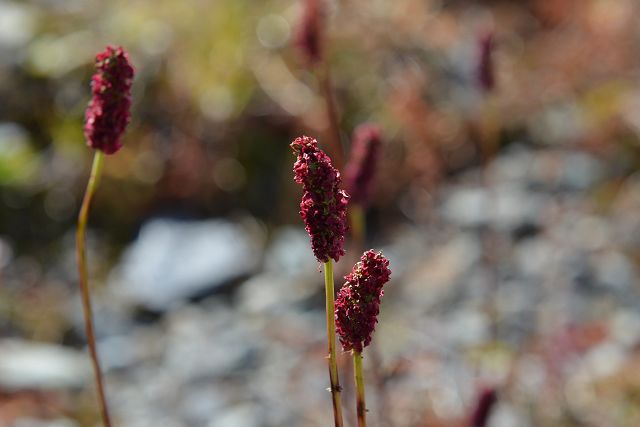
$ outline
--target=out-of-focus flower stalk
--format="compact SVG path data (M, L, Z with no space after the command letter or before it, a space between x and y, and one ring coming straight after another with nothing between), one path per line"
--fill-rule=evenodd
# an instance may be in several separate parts
M122 147L121 138L130 120L131 90L134 73L134 69L129 60L128 54L120 47L107 46L106 50L96 55L96 71L92 78L91 86L93 95L85 113L85 121L84 132L88 146L95 150L91 172L79 214L76 235L76 252L85 330L94 373L102 420L105 427L112 427L97 347L88 279L88 272L86 256L86 230L90 206L100 178L105 154L114 154Z
M497 402L497 392L495 388L483 388L479 394L476 402L469 419L469 427L486 427L490 416Z
M89 210L91 202L99 181L104 159L104 155L101 151L95 150L91 172L83 200L78 219L78 223L76 235L76 252L78 265L81 296L84 318L85 331L93 368L102 419L105 427L111 427L111 423L98 353L97 348L88 280L88 273L86 257L85 236Z
M376 125L367 123L357 127L352 138L352 145L349 160L345 168L345 187L351 198L349 212L353 241L358 253L362 251L366 232L365 215L365 210L369 203L374 179L377 169L381 146L381 129Z
M337 169L342 171L344 166L343 144L340 134L338 113L333 91L330 68L328 57L329 45L326 33L326 0L304 0L302 7L302 14L299 20L296 32L295 43L301 57L309 70L315 72L319 81L321 93L324 100L327 119L329 126L328 151Z
M336 167L340 170L343 170L344 164L343 144L340 133L338 113L335 100L329 64L325 60L325 64L321 72L320 79L321 89L325 104L327 117L329 123L331 155L335 160Z
M484 92L490 92L494 90L496 86L494 65L492 57L494 46L494 36L492 32L488 32L481 35L478 40L478 47L476 73L476 79L479 86Z

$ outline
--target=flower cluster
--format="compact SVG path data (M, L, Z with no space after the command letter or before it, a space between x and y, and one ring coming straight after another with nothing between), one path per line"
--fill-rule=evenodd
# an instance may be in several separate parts
M130 119L131 95L131 88L134 75L134 69L130 63L128 55L121 47L115 48L107 45L107 49L96 56L96 72L92 78L91 86L93 95L85 113L85 121L84 132L88 146L102 151L106 154L113 154L121 148L121 137Z
M381 142L381 132L378 126L370 124L365 124L358 127L354 134L350 159L345 171L345 186L351 198L352 202L363 206L367 204L370 194L371 188L377 165Z
M311 239L311 244L315 257L321 262L327 262L330 258L336 261L345 253L343 248L345 235L347 231L347 220L346 213L349 197L345 191L339 189L341 179L339 171L333 167L330 158L319 148L316 140L305 135L296 139L291 143L291 147L297 156L297 160L294 164L294 180L303 186L303 194L300 206L300 214L305 223L306 229Z
M351 273L344 277L346 282L340 290L335 303L335 311L336 329L345 352L352 349L361 352L371 341L371 336L375 328L384 285L389 280L391 272L389 268L389 262L381 253L370 250L363 254L360 261L354 267Z
M321 61L323 50L322 42L324 19L323 0L305 0L304 8L302 14L295 36L295 43L308 65L312 66Z
M492 59L492 53L494 46L494 38L492 33L486 33L479 38L478 43L478 56L476 74L477 81L481 89L487 92L493 91L495 84L494 65Z

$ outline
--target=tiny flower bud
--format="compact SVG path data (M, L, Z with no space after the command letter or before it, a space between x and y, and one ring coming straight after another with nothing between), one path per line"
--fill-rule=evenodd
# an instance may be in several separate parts
M381 143L381 132L378 126L366 124L358 127L354 133L350 158L345 170L345 187L351 198L352 202L364 206L368 203L374 176L376 171Z
M323 50L324 9L323 0L304 0L302 15L297 28L295 38L295 43L302 56L308 65L312 66L318 63L322 60Z
M106 154L113 154L121 148L121 137L130 119L131 95L131 88L134 75L134 69L130 63L128 55L121 47L115 48L107 45L107 49L96 56L96 72L92 78L91 86L93 95L86 110L84 132L88 146L102 151Z
M347 351L352 349L360 352L370 344L379 311L380 302L383 295L383 285L388 282L391 272L388 266L389 262L381 253L370 250L363 254L360 261L354 267L351 273L344 277L346 282L340 290L335 303L335 313L336 329L344 350Z
M341 182L340 174L332 165L330 158L319 148L316 139L304 136L296 139L291 143L291 147L297 156L297 160L294 164L294 180L303 186L303 194L300 206L300 214L305 223L306 229L311 239L312 250L319 262L327 262L330 258L336 261L345 253L343 248L345 235L347 231L347 222L346 213L349 196L343 190L338 189Z
M494 47L494 37L492 33L487 33L478 38L478 57L477 62L476 77L478 84L483 91L490 92L495 88L495 75L494 66L492 58L492 54Z

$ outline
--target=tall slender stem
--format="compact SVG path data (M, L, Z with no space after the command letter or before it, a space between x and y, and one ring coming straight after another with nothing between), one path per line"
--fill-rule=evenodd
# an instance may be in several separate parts
M341 401L341 388L338 375L336 351L335 313L334 302L334 290L333 267L332 261L330 258L324 265L324 269L326 296L326 311L328 342L328 351L329 371L332 397L333 409L334 413L335 427L343 427L343 423Z
M358 427L366 427L366 414L365 393L363 372L362 365L362 354L355 350L353 350L354 372L356 386L357 400L357 423Z
M97 350L92 310L88 280L88 272L86 258L85 235L90 205L99 181L104 159L104 155L101 151L96 150L94 156L91 172L79 214L76 238L76 252L78 265L81 295L86 335L93 367L101 414L104 426L111 427L110 417L106 399L99 359Z

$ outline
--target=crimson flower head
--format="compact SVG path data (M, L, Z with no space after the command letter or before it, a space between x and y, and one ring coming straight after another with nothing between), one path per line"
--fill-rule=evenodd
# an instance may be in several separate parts
M85 121L84 132L88 146L102 151L106 154L113 154L121 148L121 137L130 120L131 90L134 74L134 69L129 60L128 54L120 47L107 46L106 50L96 55L96 71L91 80L92 97L85 113Z
M297 28L295 38L295 44L308 65L312 66L321 61L323 52L323 40L324 14L323 0L304 0L302 15Z
M358 127L354 134L350 159L345 170L345 186L351 198L352 202L363 206L367 204L370 194L374 176L376 171L381 143L381 132L378 126L370 124L365 124Z
M316 140L307 136L303 136L295 139L290 145L297 157L294 166L294 180L303 186L303 194L300 206L300 214L305 223L305 227L311 239L312 250L319 262L327 262L330 258L336 261L345 253L343 248L345 235L347 231L347 221L346 212L349 197L345 191L338 189L341 182L340 172L332 166L330 158L319 148Z
M383 285L389 281L390 276L389 261L379 252L368 250L362 255L361 259L354 267L351 273L344 277L346 282L339 291L335 304L335 315L336 329L344 350L347 351L352 349L359 352L371 342L371 337L376 325L381 299L383 295Z
M481 89L487 92L492 91L495 87L495 77L494 64L492 58L492 54L494 47L494 38L493 33L486 33L479 38L478 43L478 54L476 76L477 81Z

